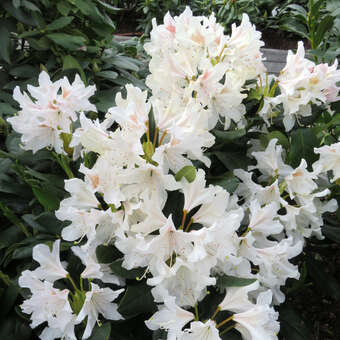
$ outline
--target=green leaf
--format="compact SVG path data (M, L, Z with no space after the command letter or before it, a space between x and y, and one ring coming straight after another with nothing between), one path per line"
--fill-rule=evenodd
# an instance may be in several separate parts
M49 40L44 36L45 37L39 38L41 39L28 38L27 40L29 44L32 48L37 50L40 51L45 51L50 49L51 45Z
M221 289L223 289L229 287L240 287L247 286L255 282L256 280L257 279L241 278L232 276L222 275L224 276L220 276L217 278L216 285Z
M99 327L98 322L92 332L91 336L87 339L90 340L109 340L110 338L111 328L111 324L110 322L106 322L100 326Z
M74 17L70 16L63 16L65 17L61 17L55 20L51 23L46 26L46 30L51 30L49 31L58 30L67 26L73 21Z
M98 3L105 8L108 12L113 14L117 14L117 12L122 11L124 11L124 9L122 8L115 7L103 1L97 0Z
M242 137L245 136L246 132L246 130L245 129L241 129L232 131L223 131L215 130L216 129L212 130L213 135L219 140L224 141L232 141L234 140Z
M289 142L288 138L281 132L279 131L273 131L267 134L262 134L260 138L260 139L262 146L266 148L270 140L275 138L279 141L277 143L281 145L287 150L288 150L290 145Z
M63 33L50 33L52 34L47 34L47 38L48 38L58 45L70 50L76 50L80 47L85 45L86 41L85 37L75 35L71 35Z
M111 263L119 257L123 256L122 255L118 250L117 248L112 245L106 245L108 246L103 245L99 245L96 249L96 253L97 259L99 263L103 263L108 264L106 263Z
M340 227L331 226L327 225L324 225L322 228L322 234L326 236L329 239L334 241L338 243L340 243Z
M281 306L279 310L280 334L283 339L296 340L306 340L312 338L310 332L305 323L301 318L299 314L292 308L288 306Z
M138 315L139 314L152 313L157 310L153 297L151 293L151 287L144 284L136 284L138 285L128 287L119 305L118 310L119 313L122 314L125 319L128 319Z
M218 178L213 178L209 179L209 184L218 185L225 189L226 190L230 193L233 193L239 185L240 181L236 176L225 176L224 178L220 178L220 176L216 177Z
M23 7L25 7L25 8L34 12L42 13L41 12L41 10L33 3L29 1L25 0L23 0L22 3Z
M229 170L232 170L240 168L245 170L250 163L250 160L244 155L240 152L235 152L229 151L231 152L219 151L215 151L211 153L211 155L215 155L220 162Z
M67 16L72 9L71 5L68 2L64 1L58 1L57 6L56 4L57 9L63 16Z
M311 16L314 17L314 20L318 18L319 18L320 14L320 10L321 6L325 3L325 0L318 0L318 1L314 3L312 7L310 8Z
M113 71L103 71L95 73L95 75L101 78L107 79L110 80L116 79L118 77L118 73Z
M334 18L330 15L324 17L320 23L318 24L314 39L314 48L315 48L320 45L320 44L324 38L326 33L330 31L332 27L334 22Z
M60 202L53 189L53 187L44 185L43 187L33 186L32 185L32 190L35 196L38 200L44 207L46 210L50 211L57 210L59 207Z
M299 166L302 158L304 158L308 164L311 170L311 164L317 160L318 156L314 152L314 147L319 147L319 141L313 129L309 128L302 128L293 131L291 135L291 145L287 160L288 160L289 164L295 168Z
M12 0L12 3L15 8L19 8L21 5L21 0Z
M322 261L315 260L309 255L306 262L309 275L314 279L314 282L321 292L329 297L333 298L338 301L340 300L340 285L335 278L325 271L324 268L325 266Z
M22 239L23 235L21 231L17 226L14 225L0 232L0 249L3 249L9 246L18 242Z
M124 56L116 56L112 58L110 58L111 63L116 67L119 69L121 69L120 68L137 72L139 69L139 68L136 62L133 58L126 57Z
M307 32L305 25L293 18L289 17L285 19L283 23L280 27L281 30L295 33L298 35L299 35L304 38L306 38L308 37Z
M8 73L15 77L26 78L32 78L38 75L39 73L39 69L30 65L22 65L11 69Z
M142 276L145 271L145 269L141 268L137 268L129 270L128 270L123 267L122 268L123 259L118 259L111 263L110 266L112 273L118 276L128 279L136 279Z
M189 183L190 183L194 181L196 177L196 168L192 166L184 166L183 168L176 173L175 177L176 181L180 181L184 176Z
M17 112L18 110L14 108L10 105L7 103L0 103L0 116L2 116L4 114L13 114Z
M7 288L4 293L1 297L1 302L2 306L0 310L0 319L6 316L9 312L13 306L16 300L19 293L20 288L15 284L13 284L8 287Z
M79 63L77 59L70 55L66 55L63 60L63 71L71 69L75 69L79 71L81 78L85 83L86 81L86 77L84 72L83 69Z
M10 64L11 63L10 56L10 33L6 26L6 22L3 20L1 20L0 23L0 42L1 40L0 49L0 58Z

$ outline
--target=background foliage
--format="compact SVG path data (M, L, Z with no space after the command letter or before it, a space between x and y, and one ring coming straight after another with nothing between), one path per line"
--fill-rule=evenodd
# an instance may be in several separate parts
M151 27L151 18L156 17L159 23L168 9L173 14L179 14L189 2L176 0L157 1L41 0L7 0L0 3L0 144L0 297L2 304L0 315L0 339L36 339L40 329L31 330L27 316L22 314L19 306L28 292L18 287L17 278L24 269L32 267L32 248L39 243L51 244L60 234L65 224L56 219L54 211L65 196L64 181L67 177L62 166L66 159L56 157L48 150L40 151L35 154L21 149L19 143L20 136L12 132L4 119L17 112L18 108L12 97L13 88L18 85L24 90L27 84L35 84L40 70L47 70L54 80L66 75L72 78L78 72L86 84L96 84L97 90L93 100L99 111L99 118L114 104L115 93L125 84L131 82L144 89L143 80L147 72L141 42L136 39L123 43L117 43L112 38L117 26L127 14L139 18L138 30L149 32ZM218 142L207 153L212 160L212 167L207 171L210 183L221 185L231 193L237 188L238 180L232 174L233 169L246 167L251 161L247 155L247 141L251 138L258 138L264 146L273 138L278 138L288 155L289 163L296 167L303 156L310 165L315 159L313 148L325 144L331 144L337 141L340 135L340 102L331 105L336 114L332 117L323 109L315 112L310 119L302 121L300 127L291 134L285 133L279 116L271 127L268 134L249 130L259 123L256 113L261 97L248 101L249 125L243 130L225 132L218 126L214 132ZM339 1L284 1L264 0L214 1L196 0L189 3L195 14L209 15L214 10L217 20L227 28L231 23L240 19L243 11L247 12L254 23L261 29L282 29L309 40L313 49L312 54L321 61L334 60L340 53L340 37ZM301 277L299 281L290 281L286 288L287 302L280 307L281 339L293 340L311 339L315 331L311 320L304 318L303 306L299 306L301 299L313 297L317 303L322 299L332 302L340 300L340 287L337 275L340 237L340 209L337 213L325 217L323 232L327 239L320 241L313 239L307 244L306 251L294 261L300 265ZM143 321L156 310L148 287L135 281L139 273L124 270L118 259L120 254L110 247L98 247L97 252L99 260L111 264L111 269L127 279L128 289L121 301L119 310L127 320L96 327L91 338L96 340L109 339L111 334L113 339L158 339L164 336L159 331L153 334L145 328ZM62 259L67 260L75 273L81 273L81 265L68 250L72 243L63 242ZM206 313L220 296L213 294L201 303L200 313ZM321 329L321 339L337 339L336 330ZM331 195L340 202L340 186L334 184ZM70 166L74 174L79 178L78 163L71 161ZM238 334L228 335L228 339L239 339ZM93 112L90 116L94 118L98 115Z

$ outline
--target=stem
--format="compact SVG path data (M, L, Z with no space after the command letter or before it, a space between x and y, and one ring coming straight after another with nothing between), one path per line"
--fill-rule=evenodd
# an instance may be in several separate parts
M82 292L84 291L83 286L83 280L81 276L80 279L80 288Z
M187 210L183 210L183 214L181 226L180 225L179 230L183 230L185 221L187 214Z
M233 315L229 317L223 321L218 324L217 324L216 328L219 328L233 319Z
M74 177L74 176L71 169L70 168L68 163L69 163L68 159L67 158L66 160L64 155L60 155L60 157L57 153L53 152L52 153L53 155L57 161L59 165L60 165L67 175L69 179L75 178Z
M195 305L195 321L199 321L198 306L197 302Z
M68 273L66 277L68 280L69 280L76 291L78 290L78 288L72 278Z
M166 129L163 133L159 142L159 145L161 145L164 139L167 134L167 133Z
M220 310L220 306L218 306L213 314L210 319L213 320L214 320L214 319L219 312Z
M192 217L189 222L184 231L187 232L188 232L190 227L194 221Z
M25 235L26 237L30 237L32 236L30 232L28 231L26 227L21 221L14 213L14 212L10 210L7 206L0 202L0 208L2 211L4 216L15 225L18 226Z
M219 334L220 336L226 333L235 327L235 325L232 325L230 326L225 329Z

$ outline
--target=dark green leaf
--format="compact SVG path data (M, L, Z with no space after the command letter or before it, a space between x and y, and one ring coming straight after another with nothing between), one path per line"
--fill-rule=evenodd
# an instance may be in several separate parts
M128 287L119 305L118 310L119 313L122 314L125 319L128 319L138 315L138 314L151 313L157 310L153 297L150 291L151 287L147 286L144 284L136 284L138 285Z
M123 56L116 56L110 59L110 60L113 65L119 69L120 68L129 70L134 71L138 71L139 69L139 68L135 60L132 58L127 57Z
M44 207L45 209L49 211L56 210L59 208L60 201L59 200L56 196L55 191L52 186L46 186L42 187L32 186L32 190L34 194L38 200Z
M334 21L334 20L333 16L329 15L329 16L324 17L320 23L318 24L316 33L314 39L314 46L315 48L320 45L320 44L324 38L326 33L332 28Z
M67 26L73 21L74 17L70 16L66 16L58 18L51 23L46 26L46 30L51 30L49 31L58 30Z
M111 324L110 322L106 322L100 326L97 324L96 325L92 332L91 336L87 339L90 340L109 340L110 338L111 328Z
M12 244L19 242L22 238L23 237L23 233L21 231L18 227L13 225L13 226L10 227L0 232L0 249L6 248Z
M75 69L79 71L81 77L84 82L86 81L85 73L84 73L83 69L79 63L77 59L70 55L66 55L63 60L63 70Z
M41 10L33 3L29 1L25 0L23 0L22 3L23 7L25 7L25 8L34 12L38 12L41 13Z
M50 49L51 45L50 41L44 36L45 37L39 38L41 39L28 38L27 40L30 46L35 49L39 51L45 51Z
M192 166L184 166L183 168L176 173L175 177L176 181L180 181L184 176L189 183L190 183L194 181L196 177L196 168Z
M128 270L123 267L122 266L123 261L122 259L118 259L111 263L110 266L112 273L118 276L128 279L135 279L141 277L145 271L145 269L141 268L137 268L129 270Z
M86 41L85 37L75 35L71 35L63 33L54 33L50 34L47 34L47 38L48 38L58 45L70 50L76 50L80 47L85 45Z
M122 255L118 250L117 248L112 245L104 246L106 245L99 245L96 249L96 253L97 259L99 263L111 263L119 257L123 256Z
M288 160L291 166L295 168L299 166L302 158L306 160L311 170L311 164L317 160L318 156L314 152L314 147L319 147L319 142L312 128L302 128L293 131L291 135L291 145L290 150L288 156Z
M1 40L0 49L0 58L7 62L7 63L11 63L10 56L10 33L7 28L6 26L6 22L5 20L1 20L0 23L0 42Z
M124 9L116 7L113 6L103 1L97 0L98 3L105 8L108 12L113 14L117 14L117 12L121 11L125 10Z
M340 227L337 227L328 225L324 225L322 228L322 232L327 238L332 240L338 243L340 243Z
M281 30L286 31L292 32L297 34L304 38L306 38L308 37L306 28L304 24L293 18L288 17L288 18L285 19L283 23L280 27Z
M255 282L257 280L255 279L245 278L241 278L232 276L222 275L224 276L219 276L217 279L216 285L221 289L223 289L229 287L241 287L249 285Z
M63 16L67 16L72 9L71 5L66 1L58 1L57 6L56 4L57 9Z
M229 170L232 170L240 168L245 170L250 163L250 160L244 155L240 152L229 152L219 151L215 151L211 153L211 154L216 156L219 161Z
M2 306L0 310L0 319L6 316L11 309L15 302L19 293L19 287L15 284L13 284L9 286L1 297L1 302Z
M116 78L117 78L118 75L119 74L113 71L100 71L102 72L97 72L95 75L101 78L108 79L108 80L112 80Z
M31 78L37 76L39 73L39 69L30 65L22 65L11 69L9 72L12 76L23 78Z
M2 116L4 114L13 114L17 112L17 109L13 108L12 106L7 103L0 103L0 116Z
M303 340L312 339L310 332L305 323L301 318L299 314L293 309L287 306L282 306L279 310L280 330L280 334L283 340Z
M12 3L15 8L19 8L21 5L21 0L12 0Z
M246 133L246 130L244 129L239 129L241 130L228 131L212 130L213 135L219 140L224 141L232 141L239 138L243 137Z
M277 143L281 145L287 150L288 150L290 145L288 139L282 132L278 131L273 131L267 134L262 134L260 140L261 140L261 144L266 148L270 140L275 138L279 141Z
M336 300L340 300L340 285L337 280L324 270L325 265L320 261L314 260L311 256L307 258L307 266L309 275L314 279L314 282L321 292L330 297Z
M234 177L229 176L228 178L227 176L224 178L219 178L221 177L215 178L213 178L209 179L209 184L218 185L225 189L226 190L230 193L233 193L239 185L240 181L237 177L233 176Z

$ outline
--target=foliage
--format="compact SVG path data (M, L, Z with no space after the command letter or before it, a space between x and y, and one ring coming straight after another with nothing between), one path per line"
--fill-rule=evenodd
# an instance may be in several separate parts
M4 306L0 313L0 338L6 340L15 337L25 340L36 339L42 327L32 330L29 326L29 319L18 307L28 295L27 290L19 288L17 280L22 271L36 267L32 262L32 248L39 243L52 244L55 239L60 239L62 229L69 223L59 221L54 214L60 203L68 194L64 189L64 180L73 175L78 178L84 176L78 171L80 162L53 154L50 150L42 150L34 153L20 149L20 136L11 130L4 119L17 111L17 105L11 95L13 88L18 85L34 84L40 71L46 69L57 79L64 75L73 76L75 72L80 73L86 84L95 83L98 90L93 100L101 114L114 104L114 94L121 86L131 81L144 89L142 80L146 73L142 62L126 57L124 52L134 57L141 54L141 42L129 41L122 45L112 42L111 37L114 27L105 10L115 13L119 10L101 2L86 1L86 6L80 1L57 1L58 15L50 10L53 3L47 0L40 2L18 0L1 4L5 10L0 25L1 80L0 105L2 116L1 126L0 177L0 223L0 296ZM211 167L207 168L200 162L194 162L196 167L205 169L209 183L221 186L232 194L241 182L232 172L238 168L246 168L255 161L249 155L249 140L257 139L264 148L273 138L277 138L287 154L289 166L297 167L303 157L311 168L318 157L314 152L314 147L336 143L340 136L340 118L339 102L331 104L331 108L335 113L332 117L324 106L314 112L312 117L302 118L292 132L286 132L282 120L282 112L272 119L272 123L268 130L264 129L265 124L259 117L258 112L263 103L264 95L260 93L244 101L247 108L247 125L239 129L234 123L227 132L219 124L212 132L217 142L205 153L212 161ZM122 266L121 253L113 246L98 246L97 251L98 260L102 263L108 263L113 273L125 278L128 288L119 301L118 310L127 320L111 323L106 321L100 328L97 324L90 339L167 339L163 331L152 332L145 329L144 323L156 310L149 287L138 279L144 274L143 268L128 270ZM287 296L297 294L311 284L316 284L322 293L339 301L339 285L331 274L323 272L317 253L305 253L295 261L301 269L300 280L291 282L286 289ZM310 330L291 305L284 305L280 308L281 336L291 339L310 339ZM310 240L311 245L332 241L340 243L340 209L335 213L325 215L325 224L322 229L327 241ZM209 318L221 300L221 293L210 286L211 293L199 304L199 319ZM71 242L62 242L61 259L69 262L68 270L77 276L83 269L83 264L70 252ZM246 286L254 281L225 275L218 278L219 289ZM330 33L319 26L310 26L308 36L317 48L326 48L323 39ZM187 179L190 183L194 178L193 167L187 166L175 175L176 180ZM331 191L327 199L336 198L340 206L340 192L338 182L329 186ZM241 339L237 332L232 331L224 335L223 339ZM202 2L196 3L196 14L208 3ZM87 162L94 163L95 155L87 154ZM150 2L148 8L156 11L157 2ZM209 3L211 10L218 5L217 1ZM319 19L322 23L327 16L325 11ZM247 2L238 1L237 6L247 6ZM179 5L169 1L166 8ZM218 20L223 20L225 13L221 12ZM96 118L96 113L90 112L91 118ZM255 9L254 16L259 16ZM179 206L179 199L174 202Z
M123 45L112 40L116 27L111 17L119 13L120 9L102 1L96 0L76 0L72 1L62 0L53 1L49 0L40 1L36 0L7 0L0 3L0 29L0 115L13 114L16 110L15 103L11 98L11 91L18 85L23 88L28 84L36 84L37 77L41 70L49 71L53 79L58 79L66 75L72 78L77 72L86 84L94 83L97 87L97 93L93 99L100 111L105 112L114 102L114 96L121 86L132 82L143 86L139 79L143 63L134 58L138 52L136 42Z

